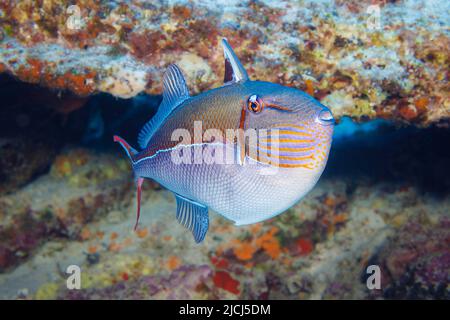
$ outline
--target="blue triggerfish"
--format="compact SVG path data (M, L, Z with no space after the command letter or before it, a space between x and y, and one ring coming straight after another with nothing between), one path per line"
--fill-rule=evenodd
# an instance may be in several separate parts
M222 39L225 61L224 85L191 97L181 70L174 64L169 66L163 77L163 99L156 114L142 129L137 139L142 151L136 150L120 137L114 135L114 141L119 142L130 158L137 185L137 210L136 229L140 213L141 186L144 178L151 178L175 194L177 205L176 218L192 232L197 243L204 239L209 225L208 209L210 208L238 225L252 224L274 217L294 205L314 187L324 170L328 157L332 139L334 119L330 110L305 92L270 82L252 81L227 41Z

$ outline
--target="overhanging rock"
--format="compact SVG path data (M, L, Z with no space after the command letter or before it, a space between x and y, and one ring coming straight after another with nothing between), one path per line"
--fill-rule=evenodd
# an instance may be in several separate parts
M42 1L21 0L0 3L0 24L3 39L0 43L0 71L10 73L23 81L61 90L69 89L82 97L103 91L122 98L130 98L141 92L160 93L162 72L169 63L177 63L185 72L191 91L195 93L221 85L223 77L223 59L219 41L223 37L227 37L252 78L275 82L305 90L330 107L337 118L347 115L359 120L382 118L425 126L432 124L448 125L450 117L449 77L449 21L450 3L444 1L406 0L388 4L373 5L371 1L227 1L223 3L179 0L164 2L113 1L101 2L82 0L69 7L65 1Z

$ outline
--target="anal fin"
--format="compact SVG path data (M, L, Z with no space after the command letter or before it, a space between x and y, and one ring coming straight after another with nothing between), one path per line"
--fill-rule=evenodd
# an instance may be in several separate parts
M208 208L194 201L181 196L175 193L177 203L177 207L176 218L182 225L191 230L195 240L198 243L202 242L204 239L208 230L209 225Z

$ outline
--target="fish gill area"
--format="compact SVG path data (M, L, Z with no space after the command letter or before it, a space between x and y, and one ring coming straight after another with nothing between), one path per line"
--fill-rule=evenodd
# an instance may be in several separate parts
M26 1L1 1L0 7L0 299L423 299L450 299L450 150L449 47L448 5L443 1L377 1L382 13L382 29L369 29L363 22L371 1L243 1L229 1L221 9L200 1L156 1L151 4L132 1L77 1L81 21L73 20L76 10L68 12L66 1ZM330 156L325 172L314 189L304 199L279 216L258 224L238 227L211 211L210 230L203 243L197 245L190 234L175 220L176 203L172 194L151 180L144 181L140 226L133 232L136 209L136 188L128 160L111 137L117 133L135 145L138 131L156 111L161 100L161 76L168 63L176 62L182 69L193 94L221 85L223 60L218 41L226 36L248 69L250 77L300 88L330 107L337 120ZM68 265L80 265L82 290L67 290ZM366 285L368 265L380 266L381 289L370 290Z

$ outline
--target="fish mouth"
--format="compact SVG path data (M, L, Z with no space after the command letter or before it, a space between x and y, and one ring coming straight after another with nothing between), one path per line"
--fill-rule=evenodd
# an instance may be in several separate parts
M335 123L334 117L329 109L325 107L326 108L321 109L317 114L316 121L325 126L334 125Z

